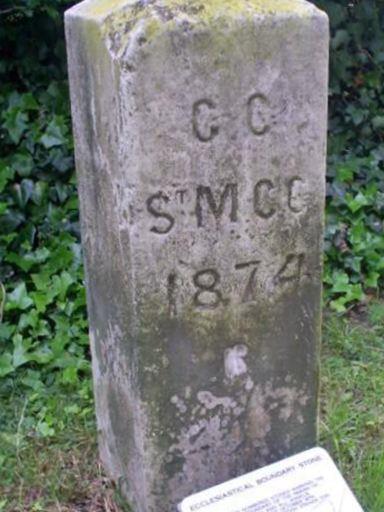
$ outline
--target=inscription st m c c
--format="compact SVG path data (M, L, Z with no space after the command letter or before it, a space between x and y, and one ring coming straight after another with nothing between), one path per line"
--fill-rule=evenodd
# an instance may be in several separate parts
M283 185L279 185L270 179L262 179L256 182L253 188L252 202L249 198L240 196L238 183L234 182L225 183L220 189L204 185L198 185L193 189L185 187L173 192L158 191L147 198L146 203L146 210L154 220L149 230L156 235L166 235L177 225L177 207L185 208L189 202L193 207L192 213L196 219L196 226L203 229L212 217L217 221L227 218L231 223L235 223L239 220L240 206L243 206L242 211L252 203L252 209L249 213L266 220L270 219L283 209L293 214L298 215L305 211L305 182L301 177L295 176L288 179Z

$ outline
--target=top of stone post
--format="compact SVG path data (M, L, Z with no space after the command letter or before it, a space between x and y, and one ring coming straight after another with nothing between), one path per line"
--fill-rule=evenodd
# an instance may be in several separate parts
M85 18L98 22L102 22L111 14L121 11L132 16L132 22L153 15L161 21L167 22L175 19L193 21L209 22L217 18L228 17L263 15L292 15L306 17L310 17L316 14L326 15L311 3L305 0L84 0L67 11L65 16Z

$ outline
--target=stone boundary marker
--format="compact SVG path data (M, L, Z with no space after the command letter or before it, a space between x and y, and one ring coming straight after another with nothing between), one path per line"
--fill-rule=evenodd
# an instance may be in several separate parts
M86 0L66 12L66 31L92 351L94 383L101 456L107 471L118 483L135 512L172 511L185 496L312 446L316 439L321 290L321 262L324 200L328 50L328 21L326 15L304 0Z
M180 512L241 512L364 512L363 511L332 459L324 449L316 447L288 458L196 494L185 498L179 506Z

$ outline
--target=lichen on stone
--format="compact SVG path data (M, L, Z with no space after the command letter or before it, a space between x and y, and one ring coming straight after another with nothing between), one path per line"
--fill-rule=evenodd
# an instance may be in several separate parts
M315 7L305 0L182 0L85 0L70 10L80 16L96 18L102 20L114 13L136 17L139 12L144 16L146 11L150 10L166 20L185 14L197 21L208 21L220 16L230 17L239 15L292 13L300 15L309 15L314 12Z

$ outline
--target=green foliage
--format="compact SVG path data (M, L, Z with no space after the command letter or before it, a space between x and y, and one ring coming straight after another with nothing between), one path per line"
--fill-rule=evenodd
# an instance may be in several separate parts
M337 0L318 0L316 4L328 12L331 23L330 110L328 149L328 188L327 221L325 248L326 252L325 279L327 297L332 308L340 313L358 301L364 300L365 293L377 294L383 282L384 272L384 240L383 231L384 197L384 117L383 113L384 99L384 40L382 36L384 28L384 8L379 0Z
M78 392L89 396L89 371L88 342L78 217L78 208L74 176L73 147L70 124L68 89L66 80L63 30L60 3L56 1L33 0L0 7L0 45L2 52L0 63L0 276L1 287L0 360L0 397L8 395L17 384L34 403L35 431L42 436L51 436L60 425L60 415L51 414L55 407L55 393L48 399L52 389L77 388Z

